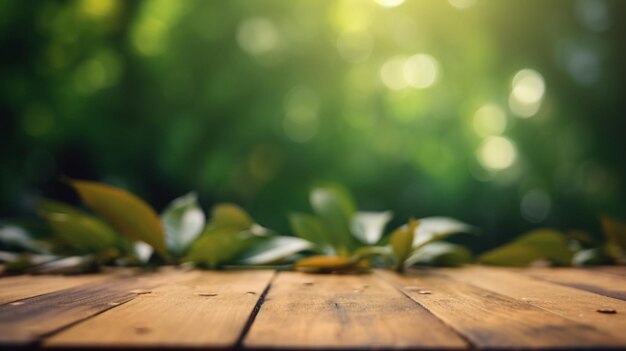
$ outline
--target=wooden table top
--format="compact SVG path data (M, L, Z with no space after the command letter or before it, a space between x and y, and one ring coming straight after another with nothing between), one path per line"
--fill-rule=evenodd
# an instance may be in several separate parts
M125 270L82 276L20 276L0 278L0 350L16 347L39 348L110 348L301 349L515 349L626 348L626 267L604 267L589 269L559 268L536 268L514 269L471 266L462 268L415 270L403 275L381 270L361 275L316 275L293 272L257 271L204 271L167 268L155 273L141 273Z

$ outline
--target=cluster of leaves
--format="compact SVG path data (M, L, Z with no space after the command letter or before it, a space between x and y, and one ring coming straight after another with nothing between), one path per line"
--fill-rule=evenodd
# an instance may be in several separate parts
M357 212L354 201L344 189L331 186L314 188L310 195L310 204L314 214L295 213L290 216L291 227L294 234L311 243L312 248L318 255L302 259L296 262L295 269L311 272L346 271L358 271L369 268L373 261L382 261L382 265L392 264L401 272L406 266L419 262L447 262L451 265L465 263L471 259L471 255L467 249L452 244L437 242L452 234L473 231L470 226L450 218L442 217L425 218L418 221L412 219L409 223L398 228L389 235L385 235L385 228L393 216L390 212Z
M43 221L42 227L50 233L48 238L36 237L37 228L27 225L11 224L0 227L0 261L8 262L7 269L15 271L42 272L80 272L108 265L191 264L212 269L235 267L269 266L287 268L308 272L360 272L375 266L393 267L399 272L414 264L456 266L475 261L467 248L443 240L455 233L475 233L475 228L451 218L437 217L414 219L387 233L385 229L392 218L391 212L358 212L354 200L344 189L334 186L315 187L310 194L311 213L292 213L289 218L294 236L283 236L257 223L241 208L233 204L223 203L213 207L208 220L193 192L176 199L159 215L153 208L127 191L100 183L73 180L68 183L76 190L90 212L70 205L49 200L39 200L37 210ZM584 232L562 232L550 229L538 229L521 236L514 241L479 256L477 262L491 265L524 266L540 261L555 265L626 264L626 224L604 216L601 220L605 236L603 242L597 243Z
M525 266L536 263L541 263L559 266L576 266L610 264L626 264L626 224L606 216L601 216L600 221L603 233L603 239L599 241L595 240L592 236L585 232L578 231L564 232L552 229L537 229L522 235L512 242L485 253L479 257L478 261L485 264L507 266Z
M206 222L206 217L199 205L195 194L191 193L174 200L159 216L148 204L125 190L99 183L83 181L69 181L70 185L76 190L85 204L94 213L90 213L71 205L48 200L40 200L37 205L37 211L45 223L36 230L28 226L16 224L4 225L0 230L0 242L6 251L0 251L0 261L8 262L7 270L48 273L53 272L72 272L93 269L105 264L126 265L136 265L191 262L196 265L217 268L227 264L268 264L288 256L293 252L306 249L309 244L298 238L281 236L255 223L244 210L233 204L218 204L212 210L210 221ZM38 240L31 233L43 230L51 234L44 240Z
M0 251L0 261L9 262L8 269L18 271L41 272L69 272L93 269L107 264L124 265L176 264L187 263L213 269L233 266L280 265L313 272L346 271L357 271L369 268L374 259L382 265L391 264L394 260L398 269L419 261L433 262L443 257L445 262L461 263L469 260L470 254L464 249L452 245L432 242L455 232L468 231L470 227L453 219L437 217L413 221L385 237L384 229L392 217L390 212L357 212L352 198L343 190L337 187L318 187L311 192L311 204L314 214L292 214L290 220L295 236L283 236L258 224L241 208L233 204L219 204L213 207L208 221L198 202L195 194L191 193L176 199L159 215L146 203L127 191L100 183L73 180L68 182L78 193L90 212L70 205L49 200L38 201L37 209L50 236L42 240L32 237L30 228L16 224L6 225L0 229L0 242L6 251ZM398 240L402 236L408 236L411 240Z

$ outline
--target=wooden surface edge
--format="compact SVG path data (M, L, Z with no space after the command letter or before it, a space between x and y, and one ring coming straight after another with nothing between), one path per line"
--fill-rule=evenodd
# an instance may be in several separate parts
M143 289L151 288L172 279L179 273L173 270L167 270L157 273L152 273L108 276L104 279L20 300L0 306L0 337L0 347L35 346L39 344L42 339L72 325L82 322L93 316L126 303L142 293Z
M477 349L526 349L611 348L624 347L624 344L610 334L601 331L591 326L570 320L540 308L495 292L443 277L431 269L401 274L380 270L375 272L394 284L406 294L463 336Z
M237 348L254 316L275 274L273 270L258 271L196 271L190 272L174 284L165 284L153 289L147 294L143 294L127 303L67 329L44 340L42 345L47 348L145 348L149 349L168 348L186 348L231 349Z

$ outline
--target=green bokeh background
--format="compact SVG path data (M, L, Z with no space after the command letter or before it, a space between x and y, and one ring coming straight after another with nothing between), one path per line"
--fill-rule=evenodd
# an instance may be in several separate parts
M393 210L396 225L411 216L447 215L484 228L479 246L495 245L527 229L542 226L597 231L596 215L605 213L625 219L626 133L623 122L626 110L625 2L592 0L578 1L409 0L391 8L372 0L343 1L293 0L178 1L174 0L122 1L106 0L33 2L1 0L0 5L0 141L1 145L0 216L13 217L31 214L33 200L41 195L76 202L75 196L58 180L64 176L104 181L130 189L160 210L173 198L195 189L205 209L219 201L233 201L247 208L260 223L288 233L286 213L307 209L307 191L318 182L341 183L352 192L363 210ZM511 101L515 75L523 69L544 86L530 85L531 112L520 112ZM406 58L423 53L436 64L419 68L412 77ZM477 126L477 111L487 104L496 116ZM424 88L404 87L413 76Z

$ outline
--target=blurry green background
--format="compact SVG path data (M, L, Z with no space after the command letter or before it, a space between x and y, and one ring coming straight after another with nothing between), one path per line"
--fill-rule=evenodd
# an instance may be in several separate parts
M343 183L355 196L363 210L393 209L396 225L411 216L450 215L485 229L480 243L487 246L507 240L525 230L540 226L597 231L596 216L605 213L625 219L626 156L626 81L625 2L621 1L353 0L118 1L106 0L33 2L4 0L0 2L0 143L1 147L0 214L3 218L28 215L38 195L76 202L73 193L59 181L61 175L108 182L131 190L161 210L171 199L195 189L205 209L220 200L241 203L261 223L287 233L287 212L307 209L307 191L318 182Z

